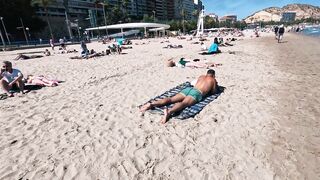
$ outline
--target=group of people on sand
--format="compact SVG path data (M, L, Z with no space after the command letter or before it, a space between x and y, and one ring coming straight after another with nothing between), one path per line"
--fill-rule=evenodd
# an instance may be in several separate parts
M179 93L171 97L151 102L144 105L140 107L140 110L143 115L146 111L155 107L165 106L169 104L174 104L172 108L165 108L164 112L164 116L161 120L161 123L166 123L169 119L174 113L182 110L187 107L191 106L199 102L207 95L211 93L213 94L216 93L218 87L217 82L215 78L215 72L213 69L209 69L205 75L201 75L197 80L193 87L188 87L184 89ZM0 86L9 96L13 96L12 90L17 90L24 94L24 84L29 83L46 86L54 86L58 85L59 81L49 79L43 76L27 76L27 79L24 79L24 77L20 70L12 68L12 63L8 61L4 61L2 65L0 77ZM209 68L218 66L222 64L219 64L206 62L202 62L198 59L189 60L182 57L176 64L173 59L169 59L166 63L168 67L178 66L179 67L204 68ZM85 56L89 56L91 54L98 54L93 50L89 51L84 42L81 45L81 54ZM217 39L213 44L218 45ZM217 52L218 47L215 47ZM101 54L105 56L105 53ZM211 47L208 49L212 49Z
M106 51L98 52L97 52L93 49L89 50L87 47L86 43L83 40L80 45L80 56L74 56L69 58L72 59L87 59L95 57L99 57L112 54L121 54L122 52L123 47L117 44L108 45L108 48L107 46ZM129 48L128 46L127 48Z
M51 86L49 87L57 86L60 82L60 81L48 78L44 76L36 76L30 75L25 78L24 77L21 71L12 67L12 63L9 61L3 61L2 63L0 77L0 87L9 97L13 97L14 96L14 92L19 92L23 95L25 93L24 89L25 85L25 83L28 83L33 85L46 86Z
M62 50L66 50L66 43L65 45L66 38L64 37L65 38L60 38L59 40L59 44L60 48L58 49ZM50 39L49 42L50 47L51 45L52 50L54 50L55 46L55 44L54 39Z
M279 44L280 43L281 43L285 30L283 23L282 25L278 26L276 26L274 27L275 39L277 39Z

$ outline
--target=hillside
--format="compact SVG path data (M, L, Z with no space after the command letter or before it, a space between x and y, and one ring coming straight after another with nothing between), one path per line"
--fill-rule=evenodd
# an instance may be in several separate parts
M296 20L304 19L312 17L313 18L320 18L320 7L311 5L303 4L290 4L281 8L277 7L272 7L264 9L253 14L244 19L246 23L258 22L262 21L266 22L269 21L273 21L277 22L281 20L281 14L285 12L296 12Z

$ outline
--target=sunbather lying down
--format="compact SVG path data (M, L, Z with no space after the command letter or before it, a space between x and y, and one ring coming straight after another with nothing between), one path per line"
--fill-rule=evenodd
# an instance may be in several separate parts
M103 56L108 55L108 51L106 51L107 53L106 55L104 51L100 52L102 53L96 52L91 50L90 52L91 53L87 55L85 54L84 54L80 56L74 56L69 58L72 59L87 59L95 57L99 57ZM109 53L110 55L110 52Z
M167 49L176 48L183 48L183 46L181 45L172 45L170 44L165 47L162 48L169 48Z
M45 56L39 55L33 55L29 56L21 54L20 54L15 58L13 59L16 60L22 60L31 59L44 57Z
M54 80L56 79L51 79L41 75L42 76L38 76L28 75L26 81L26 82L30 84L42 86L46 86L51 87L58 86L58 84L62 81Z
M188 60L184 60L186 59L182 58L176 63L174 62L172 58L168 60L167 61L166 63L167 67L172 67L176 66L179 67L183 67L200 68L207 68L220 66L223 64L218 64L210 62L200 62L200 60L198 59Z
M164 116L161 120L161 123L166 123L173 114L180 111L201 101L206 95L210 94L214 94L217 90L217 82L215 78L215 71L211 69L209 69L205 75L202 75L198 78L196 83L194 87L189 87L184 89L179 93L172 97L168 98L162 99L148 103L141 107L140 110L142 114L143 115L146 111L155 107L159 107L171 104L174 104L172 108L165 108L164 112Z

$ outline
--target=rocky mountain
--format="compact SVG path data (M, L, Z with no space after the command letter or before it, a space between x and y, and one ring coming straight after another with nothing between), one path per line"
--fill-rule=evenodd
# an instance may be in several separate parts
M253 14L244 19L246 23L260 22L262 21L266 22L269 21L273 21L277 22L281 20L282 14L282 13L287 12L295 12L296 14L296 20L304 19L312 17L312 18L316 18L320 19L320 7L306 4L290 4L281 8L277 7L272 7L264 9Z

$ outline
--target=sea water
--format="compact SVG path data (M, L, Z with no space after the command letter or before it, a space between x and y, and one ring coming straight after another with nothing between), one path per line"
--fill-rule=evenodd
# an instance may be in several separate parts
M301 32L304 34L309 36L313 36L320 37L320 26L316 26L318 27L307 27Z

